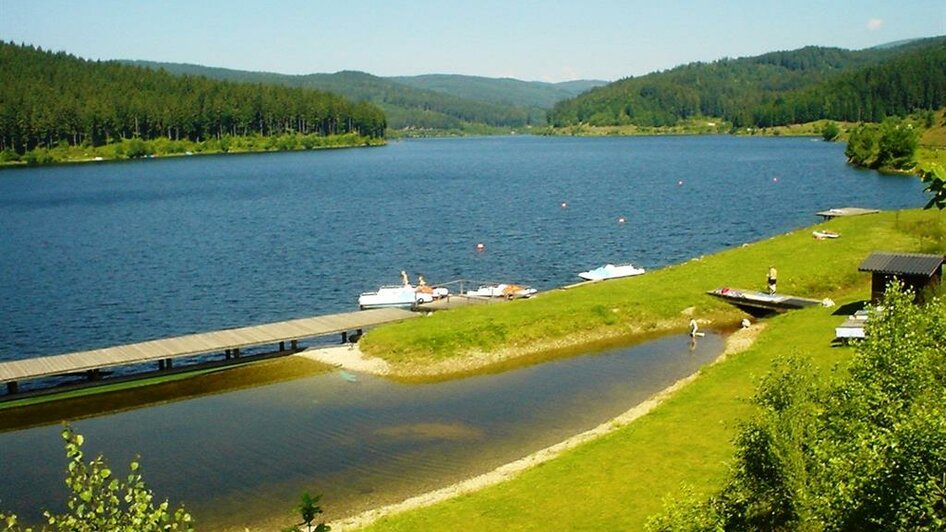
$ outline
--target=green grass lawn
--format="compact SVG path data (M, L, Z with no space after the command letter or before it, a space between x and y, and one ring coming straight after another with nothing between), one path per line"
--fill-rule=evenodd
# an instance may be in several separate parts
M748 401L756 383L778 356L795 355L809 359L824 372L842 371L853 350L846 347L832 347L835 326L845 319L836 310L817 307L769 318L766 328L749 350L703 370L698 378L645 417L501 484L433 506L382 519L367 530L448 530L461 529L543 530L547 529L640 530L648 517L661 509L664 497L679 492L684 482L704 494L721 484L733 449L731 441L739 424L752 411ZM695 305L700 314L725 319L738 317L702 293L721 284L749 288L761 286L769 262L780 267L780 291L815 297L830 297L840 304L862 301L869 296L869 275L857 272L857 266L873 249L911 251L938 247L940 254L946 250L941 236L945 217L940 212L910 211L835 220L824 225L844 235L835 241L814 241L809 228L625 281L545 296L534 301L465 312L452 324L448 315L425 322L422 337L435 337L455 328L470 333L490 324L514 319L516 326L546 317L557 322L550 325L532 324L546 331L567 331L590 327L629 327L621 323L602 323L594 312L595 305L618 306L621 317L645 320L639 327L665 320L684 323L677 315L681 309ZM399 356L418 350L425 356L451 356L463 349L423 351L420 339L405 343ZM531 305L541 308L527 312L527 318L516 317L514 311ZM552 308L556 306L571 313L562 320ZM575 322L571 330L563 323Z

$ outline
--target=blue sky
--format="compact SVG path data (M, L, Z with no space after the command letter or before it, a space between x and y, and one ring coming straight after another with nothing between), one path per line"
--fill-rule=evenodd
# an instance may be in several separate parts
M359 70L382 76L450 73L547 81L578 79L616 79L670 68L688 62L747 56L814 45L859 49L903 39L946 34L946 0L728 1L595 0L577 1L487 1L231 0L102 0L88 1L0 0L0 39L68 52L88 59L142 59L294 74Z

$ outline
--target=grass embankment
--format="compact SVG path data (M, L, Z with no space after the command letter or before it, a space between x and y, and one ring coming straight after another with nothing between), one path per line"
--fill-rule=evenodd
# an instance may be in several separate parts
M857 264L878 246L892 249L935 249L935 243L919 243L905 235L936 218L927 213L913 211L834 220L817 226L842 233L840 240L813 240L810 228L767 240L751 243L709 257L653 271L643 276L547 292L531 300L521 300L506 304L469 307L435 314L420 321L404 322L374 329L362 341L362 351L390 362L395 374L412 375L472 370L516 358L553 356L555 351L609 339L622 343L650 333L684 331L691 316L720 327L732 326L744 315L729 305L705 295L706 291L725 286L746 289L763 289L769 264L779 268L779 292L821 299L865 281L865 275L857 272Z
M369 530L448 530L460 528L519 530L556 528L561 529L640 530L648 517L661 509L664 497L677 493L684 482L703 494L721 484L732 452L731 440L740 421L752 411L748 400L757 380L768 371L774 358L792 353L809 359L826 373L844 365L852 352L850 348L830 346L835 328L852 309L850 305L841 309L816 307L771 318L751 349L702 370L699 377L643 418L522 474L514 480L430 507L381 519ZM688 305L726 318L730 314L716 307L702 289L720 284L739 286L758 283L770 261L780 266L780 291L834 299L839 303L861 302L869 296L869 277L856 271L859 263L870 251L879 250L946 252L946 220L940 212L910 211L835 220L823 225L844 235L838 240L815 241L806 229L631 279L568 292L568 296L584 301L569 308L584 315L607 295L599 286L610 287L611 304L626 304L636 316L668 316ZM503 313L530 305L551 305L556 300L543 298L505 306ZM472 322L488 321L476 311L453 326L473 330ZM653 312L642 311L655 296Z

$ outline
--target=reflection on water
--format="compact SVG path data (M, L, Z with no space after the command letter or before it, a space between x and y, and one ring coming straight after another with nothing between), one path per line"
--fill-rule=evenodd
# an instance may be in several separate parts
M393 439L423 441L446 440L471 440L482 439L484 432L474 427L457 423L452 424L442 423L413 423L411 424L400 424L381 428L375 431L376 435Z
M641 345L569 358L498 374L424 385L397 383L363 374L353 383L337 372L215 396L150 407L76 422L76 428L86 436L86 455L104 453L114 470L119 471L139 453L146 480L160 498L169 497L173 505L183 501L205 530L256 524L276 529L293 521L292 507L301 492L323 493L328 518L335 518L483 473L609 420L715 357L722 350L722 337L710 333L692 347L687 336L668 337ZM37 520L40 508L55 506L65 500L64 459L57 425L0 434L0 507Z

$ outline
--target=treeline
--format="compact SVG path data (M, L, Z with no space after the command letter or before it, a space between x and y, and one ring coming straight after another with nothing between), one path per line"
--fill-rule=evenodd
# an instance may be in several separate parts
M796 51L776 52L752 58L725 59L710 63L695 63L640 77L624 79L557 104L549 114L549 123L557 127L584 124L599 126L620 125L667 126L699 116L721 118L738 127L767 127L827 119L843 121L882 121L885 117L906 115L918 109L936 109L946 104L946 39L934 38L894 48L848 51L835 48L807 47Z
M230 136L338 135L353 134L369 138L383 138L386 125L384 111L369 103L353 103L335 95L316 90L259 84L242 84L189 76L178 76L120 63L83 60L63 52L51 53L35 47L0 42L0 150L23 154L35 148L48 148L65 144L71 146L98 146L124 139L139 138L147 141L160 138L198 142Z

